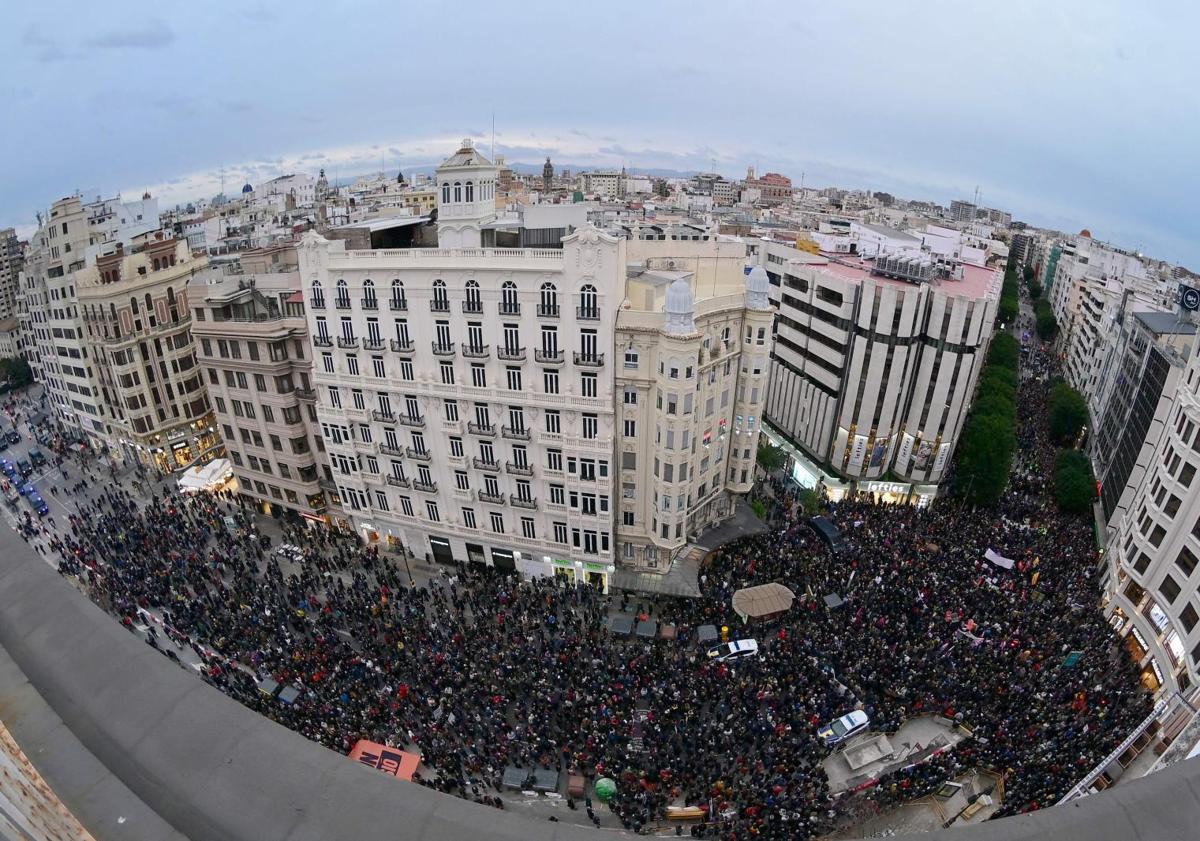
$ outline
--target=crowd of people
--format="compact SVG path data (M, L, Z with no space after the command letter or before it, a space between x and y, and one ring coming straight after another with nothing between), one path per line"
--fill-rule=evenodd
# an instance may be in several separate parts
M506 768L548 768L618 783L607 814L587 800L588 817L637 831L662 819L669 804L702 805L708 816L690 832L714 838L809 839L833 828L849 802L863 798L881 808L921 795L968 769L988 769L1005 777L1002 815L1051 806L1149 711L1149 701L1096 607L1096 553L1089 521L1057 514L1042 485L1054 455L1045 435L1045 383L1028 376L1021 383L1020 455L1009 491L996 509L972 510L951 499L922 508L852 498L826 505L826 514L846 536L836 554L812 531L785 486L777 484L772 528L719 549L702 573L700 598L631 602L584 585L564 588L551 578L523 581L474 564L414 584L391 557L342 537L296 528L285 539L303 548L300 558L275 553L235 497L162 493L146 503L116 482L78 501L78 513L51 540L61 569L128 627L162 628L147 641L174 657L186 648L202 660L204 679L248 706L339 752L365 738L421 753L420 784L500 808L501 778ZM892 731L914 716L937 714L961 724L973 734L923 765L887 776L858 795L832 794L822 762L828 754L817 728L855 708L867 712L873 730ZM744 629L730 607L735 589L780 581L800 596L789 614L767 626ZM694 640L695 629L707 623L759 638L761 655L735 664L710 661ZM616 639L604 620L621 609L644 612L679 629L676 640ZM259 690L265 678L303 690L291 705ZM983 558L989 548L1016 563L1007 570ZM840 607L827 607L826 594L841 596Z

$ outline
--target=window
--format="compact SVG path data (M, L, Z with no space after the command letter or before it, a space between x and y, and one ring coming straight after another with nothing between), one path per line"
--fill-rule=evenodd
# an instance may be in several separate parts
M463 491L469 491L470 489L469 480L467 472L459 470L455 472L456 489Z
M595 373L586 372L581 374L581 389L583 397L592 398L597 397L598 379Z
M464 508L462 510L464 528L472 529L476 529L477 527L474 509Z
M636 437L636 421L627 419L623 421L624 427L623 433L625 437L632 438Z
M444 399L444 416L446 421L457 422L459 419L457 401L452 399Z
M634 350L626 350L624 356L624 367L628 369L636 369L639 365L639 353Z
M554 538L554 542L560 544L566 545L568 541L567 532L567 527L566 523L560 522L553 522Z
M396 279L391 282L391 292L390 305L392 310L402 311L407 309L407 304L404 286L401 280Z
M543 371L544 387L545 394L559 394L559 375L557 371L548 369Z
M529 517L521 517L521 528L523 537L529 539L536 539L536 532L533 518Z
M623 452L621 455L621 468L624 470L635 470L637 457L636 452Z
M1180 615L1180 620L1184 627L1186 633L1190 633L1200 619L1193 605L1189 603L1183 610Z
M582 430L584 439L596 439L598 431L598 415L586 413L582 415Z
M1172 604L1178 597L1181 591L1180 585L1169 575L1167 575L1160 586L1159 591L1168 604Z
M561 473L563 469L562 451L557 449L547 449L547 470Z
M440 365L441 380L443 384L453 385L455 381L454 374L454 367L452 363L448 362L441 362Z
M1175 561L1175 565L1182 571L1185 577L1190 577L1196 568L1198 561L1197 557L1189 548L1185 546L1181 550Z
M472 386L479 388L486 388L486 367L482 364L471 364Z
M580 318L595 319L599 317L598 304L598 297L596 288L590 284L586 284L581 288L580 297L580 306L578 314Z
M624 511L622 514L622 524L625 526L635 526L635 514L631 511ZM626 544L628 548L632 548L632 544Z
M400 496L401 509L403 514L410 517L414 516L414 512L410 497L406 496Z
M490 512L489 517L492 531L498 534L504 534L505 532L503 518L503 514L498 512Z
M506 366L506 382L508 390L520 392L522 389L522 372L520 367L516 366Z
M453 458L463 458L464 456L463 443L461 437L449 437L450 453Z
M436 501L426 501L426 511L428 519L433 522L440 522L439 510Z
M628 388L624 392L624 396L623 401L625 405L637 405L638 399L638 394L636 389Z
M561 416L559 410L544 410L545 424L546 432L555 435L561 434Z

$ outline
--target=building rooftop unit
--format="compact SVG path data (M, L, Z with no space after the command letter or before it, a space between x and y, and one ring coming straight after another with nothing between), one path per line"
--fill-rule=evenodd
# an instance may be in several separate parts
M849 281L872 280L881 284L891 284L903 287L912 287L913 281L891 276L876 269L877 260L867 259L846 255L811 254L794 249L795 253L792 262L803 264L812 269ZM961 277L939 277L933 279L940 290L955 295L983 299L999 281L999 273L994 269L969 263L959 263Z

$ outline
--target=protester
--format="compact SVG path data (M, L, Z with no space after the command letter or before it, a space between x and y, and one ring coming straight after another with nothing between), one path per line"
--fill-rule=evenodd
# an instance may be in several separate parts
M923 509L850 498L827 506L847 545L835 556L804 522L793 495L781 482L768 483L776 527L720 549L704 572L700 599L665 599L636 608L678 626L678 640L616 640L603 622L630 601L546 578L523 582L475 564L414 587L388 556L328 533L288 528L283 537L304 550L295 563L270 552L239 500L228 495L158 496L144 505L118 483L83 498L65 533L51 542L63 573L81 581L92 598L131 629L146 622L162 627L159 650L195 650L206 680L250 707L343 754L364 738L420 752L418 783L496 807L504 768L550 768L618 782L610 810L621 825L636 832L663 818L668 804L699 805L712 811L691 834L724 838L804 839L828 832L851 803L866 800L881 808L926 794L967 769L992 769L1006 778L1001 815L1048 807L1101 760L1149 710L1149 701L1096 607L1096 553L1088 520L1057 514L1044 487L1055 454L1045 435L1046 385L1034 375L1020 385L1019 455L1009 490L996 508L975 511L950 498ZM974 735L923 764L888 776L862 794L833 797L822 763L829 751L817 738L817 728L856 707L869 713L872 729L893 731L914 715L939 714L970 729ZM729 603L736 588L779 580L800 596L790 613L770 626L743 630ZM762 656L733 664L711 663L693 640L702 623L761 639ZM257 690L263 678L303 689L291 706ZM1014 562L1010 570L984 560L988 549ZM1049 370L1041 351L1028 361L1033 371ZM586 800L587 818L599 826L601 812ZM836 610L825 606L827 593L845 600ZM1072 650L1084 655L1070 668L1063 661Z

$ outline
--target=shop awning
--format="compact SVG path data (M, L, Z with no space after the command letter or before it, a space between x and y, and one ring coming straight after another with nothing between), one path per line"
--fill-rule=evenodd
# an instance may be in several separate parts
M794 601L794 594L788 587L776 582L741 589L735 592L732 598L732 608L744 622L766 619L780 615L790 609Z

